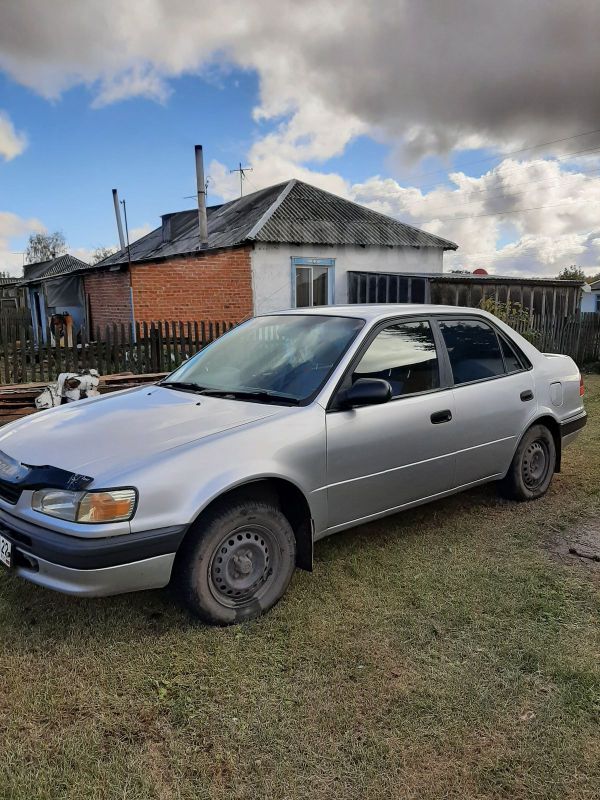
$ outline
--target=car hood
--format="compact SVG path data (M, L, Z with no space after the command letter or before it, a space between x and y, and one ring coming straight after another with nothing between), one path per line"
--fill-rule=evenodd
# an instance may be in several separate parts
M158 453L283 412L286 407L208 397L154 386L147 386L65 405L33 416L0 430L0 450L22 463L30 465L50 465L95 478L115 466L121 471Z

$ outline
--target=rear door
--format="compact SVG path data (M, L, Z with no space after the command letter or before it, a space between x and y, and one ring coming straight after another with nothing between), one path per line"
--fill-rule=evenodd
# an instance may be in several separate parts
M454 394L448 383L447 370L438 356L440 346L433 322L425 318L387 323L374 332L351 366L339 389L343 390L362 377L384 378L392 385L393 399L384 404L344 410L336 409L334 398L326 416L327 432L327 468L329 527L333 528L399 508L404 505L448 491L454 483L454 452L458 446L454 419Z
M455 428L460 445L456 455L456 472L455 487L461 487L474 482L503 476L508 470L520 436L534 416L537 402L534 396L534 383L531 365L515 344L485 319L474 317L456 318L438 319L438 325L448 353L454 387L455 415Z

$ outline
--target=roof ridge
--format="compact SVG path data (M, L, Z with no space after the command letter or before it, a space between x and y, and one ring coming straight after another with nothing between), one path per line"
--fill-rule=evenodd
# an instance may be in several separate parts
M291 178L286 184L279 194L251 229L246 236L246 240L250 240L255 239L258 233L279 207L297 182L297 179Z

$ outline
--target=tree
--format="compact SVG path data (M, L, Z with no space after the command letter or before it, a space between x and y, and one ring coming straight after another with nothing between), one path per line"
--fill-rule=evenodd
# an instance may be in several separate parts
M587 279L583 270L575 265L570 265L570 266L563 268L557 276L559 280L579 280L583 282Z
M42 233L30 234L26 251L26 263L31 264L52 259L67 252L66 240L64 234L60 231L56 231L48 234Z
M94 265L98 263L116 252L117 252L117 248L111 247L101 246L97 246L94 250L91 257L91 264Z
M594 282L600 281L600 272L599 272L594 275L591 275L587 276L586 281L589 284L596 283Z

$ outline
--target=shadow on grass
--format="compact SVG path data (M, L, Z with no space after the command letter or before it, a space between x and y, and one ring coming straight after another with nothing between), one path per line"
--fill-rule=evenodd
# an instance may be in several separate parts
M443 535L443 525L440 525L440 517L447 525L465 513L470 513L479 509L483 512L487 508L508 503L500 497L495 484L487 484L479 487L428 503L345 530L317 542L315 548L315 562L327 562L355 551L359 548L367 555L370 546L378 548L390 540L406 539L423 533Z
M150 647L152 639L174 631L200 627L210 630L181 607L170 588L119 595L103 598L81 598L63 595L31 584L13 575L0 574L0 631L6 645L22 650L32 646L50 648L66 638L76 639L82 643L94 641L96 647L119 638L132 642L147 640ZM315 550L315 563L325 567L325 580L327 567L359 551L365 559L394 542L424 535L444 536L444 525L466 513L502 503L493 484L482 487L421 506L339 533L317 543ZM309 580L323 580L322 576L312 575ZM295 592L293 583L288 591Z

